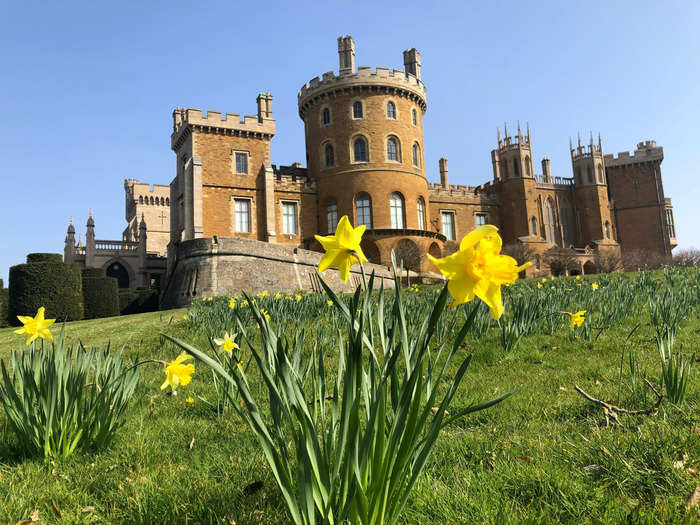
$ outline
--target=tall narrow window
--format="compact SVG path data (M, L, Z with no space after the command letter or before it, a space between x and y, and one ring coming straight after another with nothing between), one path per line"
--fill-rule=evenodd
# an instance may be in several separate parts
M424 200L421 196L417 201L418 223L418 230L425 230L425 204Z
M391 225L393 229L404 229L404 200L401 194L397 193L393 193L390 200L390 205Z
M609 221L606 221L605 224L605 237L608 239L610 239L610 225Z
M234 199L235 211L235 223L236 232L245 233L250 233L250 199Z
M564 199L559 200L559 218L561 225L563 236L563 244L566 248L574 243L572 227L573 223L573 215L570 204Z
M283 202L283 234L293 235L297 234L297 202Z
M555 224L554 213L551 199L547 199L545 203L545 224L546 240L551 243L555 243Z
M476 227L479 227L484 225L487 224L487 214L483 213L476 213L475 218L476 223Z
M531 217L530 221L531 231L531 235L536 236L538 235L537 228L537 222L535 217Z
M387 118L394 119L396 119L396 108L395 104L391 101L390 100L387 104L386 112L387 114Z
M603 170L602 166L598 165L597 169L598 173L598 183L600 184L604 184Z
M412 123L414 126L417 125L417 112L415 108L413 109L412 110Z
M592 168L589 166L587 169L587 179L589 184L593 184L594 180L593 179L593 175Z
M367 162L368 158L367 151L367 145L365 139L361 137L358 137L353 144L354 162Z
M421 167L421 163L420 146L416 143L414 143L412 147L412 151L413 163L414 166L419 168Z
M355 200L357 226L364 225L369 229L373 228L372 227L371 208L371 203L369 195L363 193L357 196Z
M400 161L400 152L398 140L396 137L390 137L387 141L387 160L392 161Z
M667 209L666 212L666 217L669 235L672 239L676 237L674 220L673 215L672 209Z
M359 119L363 118L363 109L362 102L360 101L355 101L353 104L353 118Z
M327 108L323 108L322 113L322 125L326 125L330 124L331 118L330 113L330 109L326 107Z
M442 227L443 235L449 240L455 240L455 231L454 212L441 212L442 222Z
M334 150L332 145L328 143L325 147L325 167L327 168L334 167Z
M248 157L247 153L241 152L235 152L236 174L248 174Z
M520 175L519 163L519 159L515 158L513 160L513 176L515 177L519 177Z
M329 203L326 209L327 229L327 233L334 233L336 229L338 221L338 213L337 204L334 200L333 202Z

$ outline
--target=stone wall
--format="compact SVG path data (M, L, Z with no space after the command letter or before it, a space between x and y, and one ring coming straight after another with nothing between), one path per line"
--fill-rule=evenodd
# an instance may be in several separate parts
M217 244L210 238L201 238L182 242L178 247L177 262L161 297L161 309L188 305L194 299L204 297L239 294L243 291L257 293L266 290L271 293L301 290L322 291L317 268L323 254L259 241L236 238L219 238ZM352 292L361 282L360 266L354 265L347 285L341 282L337 270L329 270L323 273L324 280L335 290ZM366 264L365 269L368 275L373 271L386 288L394 288L393 275L385 266Z

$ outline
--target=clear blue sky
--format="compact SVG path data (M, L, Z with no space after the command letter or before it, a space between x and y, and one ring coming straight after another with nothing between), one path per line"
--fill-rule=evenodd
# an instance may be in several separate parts
M530 123L537 168L542 156L550 157L554 175L571 176L568 137L601 132L605 153L633 150L638 141L654 138L666 153L662 169L665 194L673 198L680 247L700 246L698 178L700 174L700 2L624 2L402 2L270 2L169 2L0 2L0 143L5 147L0 170L0 277L7 278L8 266L23 262L27 252L61 252L69 217L74 216L78 233L84 233L89 208L94 208L97 238L118 240L125 225L123 179L133 178L154 183L169 183L175 172L175 158L169 147L172 108L182 106L254 115L256 93L271 91L278 132L272 143L272 163L304 162L303 126L297 114L296 97L301 84L338 66L336 37L351 33L356 43L356 64L403 68L402 51L415 46L422 54L423 78L428 88L428 110L424 122L426 164L430 180L438 180L438 157L448 157L452 183L479 184L491 178L490 152L496 140L496 128L507 119L512 130L518 120Z

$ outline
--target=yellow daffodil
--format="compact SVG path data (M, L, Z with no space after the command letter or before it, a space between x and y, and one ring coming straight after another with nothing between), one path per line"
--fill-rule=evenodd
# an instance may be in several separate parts
M300 300L304 297L300 294L297 294L295 298L297 302L302 301Z
M186 314L184 315L183 316L183 320L187 320L187 318L188 318Z
M327 302L328 306L333 306L334 302L333 301L329 299Z
M270 319L270 316L268 312L266 310L262 309L260 311L269 323Z
M574 329L575 326L580 327L585 320L586 309L575 313L565 312L564 313L570 316L570 329Z
M541 288L544 286L540 283L537 283L537 288Z
M340 273L340 277L343 282L347 283L349 276L350 267L358 262L368 262L360 246L362 236L366 228L366 224L353 228L345 214L339 221L334 235L323 236L315 235L316 240L320 242L326 252L319 264L318 271L322 272L330 268L337 268Z
M237 344L234 341L236 335L229 335L229 333L225 332L223 339L219 338L213 339L214 343L225 351L230 354L233 350L239 348Z
M581 280L582 278L582 276L580 275L578 275L574 278L577 280Z
M230 309L235 309L236 307L236 302L234 298L231 298L229 301L229 305L228 305Z
M597 290L599 287L600 286L596 283L593 283L591 286L593 290Z
M242 306L248 306L249 304L248 300L244 300L242 304L244 305Z
M488 305L493 319L500 319L504 310L501 294L501 286L513 284L521 271L532 265L529 261L519 267L516 260L509 256L501 254L502 241L498 233L498 228L492 225L483 225L466 235L462 240L458 251L441 259L437 259L428 254L428 258L448 280L448 289L453 299L451 307L468 302L478 297Z
M193 359L190 355L183 351L174 361L165 363L164 371L166 375L166 379L160 388L163 389L170 385L174 392L179 386L185 386L191 382L191 377L195 370L194 364L190 363L185 365L184 362L188 360Z
M45 319L45 308L43 306L39 308L35 317L27 316L16 316L23 325L22 327L14 331L15 334L27 334L26 346L29 346L32 342L38 338L52 340L53 338L49 328L55 321L55 319Z
M187 397L186 402L189 403L194 403L194 399L190 396L191 397Z
M279 292L278 292L274 295L274 299L277 300L281 299L282 298L282 294Z
M550 278L551 281L555 280L555 277L552 275Z

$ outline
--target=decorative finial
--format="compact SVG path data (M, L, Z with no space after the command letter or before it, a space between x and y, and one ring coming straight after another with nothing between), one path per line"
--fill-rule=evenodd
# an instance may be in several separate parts
M522 141L522 136L520 124L519 119L517 125L518 135L519 141Z
M594 144L592 130L590 132L590 145L593 146Z
M505 139L507 140L509 137L507 128L507 124L508 123L504 122L504 131Z
M530 139L531 138L529 124L529 120L526 124L527 128L527 138L529 144L531 142Z
M602 151L602 144L600 132L598 134L598 145L599 151L603 152Z
M73 225L73 217L71 216L69 221L70 225Z
M91 207L89 210L89 216L92 217L93 215L93 210Z
M578 140L578 147L581 148L582 146L580 135L580 131L578 134L577 132Z
M572 139L573 138L569 137L569 143L570 151L573 151L573 148Z
M497 140L499 145L501 144L501 140L500 127L497 127Z

